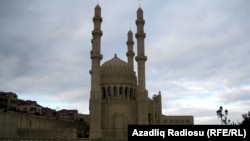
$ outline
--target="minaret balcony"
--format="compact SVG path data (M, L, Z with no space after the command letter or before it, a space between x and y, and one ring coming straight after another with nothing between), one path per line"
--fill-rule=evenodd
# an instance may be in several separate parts
M132 51L128 51L126 54L126 56L134 56L136 54Z
M145 38L146 36L147 35L143 32L138 32L137 34L136 32L136 36L135 34L136 38L142 37Z
M98 59L100 60L104 57L100 54L91 54L91 59Z
M93 22L100 21L98 22L102 22L102 17L99 16L95 17L97 16L93 17Z
M133 45L134 43L134 41L130 40L126 42L128 46L129 45Z
M143 19L137 19L136 21L136 25L141 25L139 24L144 25L145 24L145 20Z
M136 56L135 59L137 62L140 61L146 61L147 60L147 56Z
M96 37L97 36L98 37L102 36L103 32L99 30L97 31L98 30L93 30L92 33L92 35Z

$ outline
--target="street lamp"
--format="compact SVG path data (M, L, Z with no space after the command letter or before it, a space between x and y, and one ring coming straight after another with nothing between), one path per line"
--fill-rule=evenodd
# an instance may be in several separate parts
M222 124L228 125L226 124L230 123L230 120L227 119L228 111L227 109L224 110L224 114L223 112L223 108L221 105L217 111L216 111L218 118L221 118L221 124L224 125Z

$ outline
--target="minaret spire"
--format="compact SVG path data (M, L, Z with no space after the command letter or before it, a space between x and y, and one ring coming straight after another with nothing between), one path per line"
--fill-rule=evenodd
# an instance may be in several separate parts
M135 53L134 54L133 47L134 43L133 38L133 34L131 30L131 28L128 32L128 37L127 44L128 50L126 54L128 58L127 57L128 61L128 64L131 69L134 70L134 65L133 61Z
M141 7L139 7L137 11L137 17L136 22L137 28L137 32L135 36L137 39L137 55L135 59L136 59L138 67L137 66L138 72L138 93L137 97L138 107L138 123L141 124L148 124L148 109L144 107L148 107L148 93L146 89L145 74L145 63L147 59L147 56L145 56L144 45L144 40L146 36L146 35L144 32L144 27L145 21L143 17L143 11Z
M146 36L146 34L144 32L144 28L145 20L143 18L143 10L139 7L137 11L137 18L136 22L137 28L137 32L135 36L136 36L137 40L137 53L136 60L138 63L138 84L139 88L143 89L144 90L146 89L145 82L145 63L147 59L147 56L145 56L144 45L144 40Z
M92 61L91 70L90 69L91 78L90 107L90 138L101 138L102 136L101 123L101 97L100 78L100 63L102 58L101 49L101 38L102 34L101 27L102 20L101 13L101 8L98 3L95 8L95 11L93 19L94 24L94 28L92 32L92 41L91 39L92 45L92 49L90 53L90 57Z

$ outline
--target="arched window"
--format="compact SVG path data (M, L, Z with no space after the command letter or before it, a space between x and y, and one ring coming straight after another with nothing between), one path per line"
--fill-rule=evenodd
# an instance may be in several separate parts
M135 90L134 88L132 97L135 99L136 98L135 94L136 96L136 88Z
M148 122L149 124L152 123L152 118L150 113L148 113Z
M106 94L105 87L103 87L102 90L102 98L105 99L106 98Z
M121 86L119 89L119 95L122 96L122 94L123 88Z
M125 90L125 96L127 99L128 93L128 87L126 87Z
M130 89L130 98L132 98L133 93L133 89L131 87Z
M115 96L117 96L117 87L115 86L113 90L114 97Z
M110 98L111 94L111 90L110 89L112 88L108 87L107 92L107 94Z

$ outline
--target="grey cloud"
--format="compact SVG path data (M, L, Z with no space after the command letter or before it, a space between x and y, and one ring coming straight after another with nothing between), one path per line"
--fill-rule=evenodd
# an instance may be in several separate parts
M224 92L219 95L219 99L220 99L222 103L231 103L239 101L243 102L246 101L250 101L250 97L248 97L250 92L250 87L248 86L240 86L242 87L230 88L226 89Z

